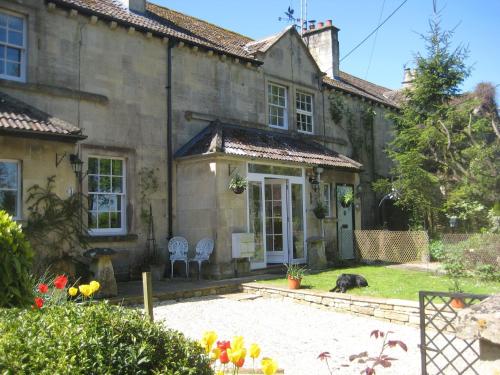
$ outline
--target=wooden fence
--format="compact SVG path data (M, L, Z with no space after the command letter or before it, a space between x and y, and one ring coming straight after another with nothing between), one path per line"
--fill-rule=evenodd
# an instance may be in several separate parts
M429 262L429 239L426 231L399 231L377 230L354 230L354 242L357 256L360 260L377 261L396 263Z

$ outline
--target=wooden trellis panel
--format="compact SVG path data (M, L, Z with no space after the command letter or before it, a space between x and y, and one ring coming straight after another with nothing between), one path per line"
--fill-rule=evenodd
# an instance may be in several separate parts
M406 263L428 261L428 251L429 239L426 231L398 231L376 230L354 230L356 251L358 256L361 260L380 261L395 263Z

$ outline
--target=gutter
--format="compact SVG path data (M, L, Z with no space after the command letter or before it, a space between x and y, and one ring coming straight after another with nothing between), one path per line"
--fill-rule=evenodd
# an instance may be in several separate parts
M167 53L167 84L166 88L167 94L167 121L166 125L167 129L166 139L167 157L167 201L168 239L172 238L173 234L173 183L172 179L173 159L172 124L172 49L174 45L172 41L169 38L166 51Z
M44 132L30 130L26 130L12 129L14 130L6 129L0 129L0 136L9 136L27 138L45 140L52 141L56 141L70 143L76 143L83 140L87 139L87 136L82 134L64 134Z

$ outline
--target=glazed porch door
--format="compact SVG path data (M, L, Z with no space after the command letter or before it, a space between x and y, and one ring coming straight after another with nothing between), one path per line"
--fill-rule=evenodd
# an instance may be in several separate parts
M288 262L288 212L287 181L280 179L265 179L264 199L265 242L267 263L284 263Z

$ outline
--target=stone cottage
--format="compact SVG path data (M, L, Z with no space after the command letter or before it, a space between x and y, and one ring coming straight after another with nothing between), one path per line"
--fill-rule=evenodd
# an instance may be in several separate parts
M64 196L79 188L88 198L88 213L83 219L89 230L89 241L92 247L111 247L119 253L113 261L117 275L124 279L135 276L143 261L148 236L148 209L151 204L158 246L165 251L167 239L176 234L187 238L192 248L202 237L214 238L216 246L207 271L214 277L229 277L235 270L246 271L289 262L305 263L315 254L325 251L328 259L354 257L352 230L378 224L378 202L369 185L376 177L387 175L389 164L382 150L390 136L390 123L384 115L396 107L387 89L344 73L339 68L339 31L329 20L299 34L294 27L257 41L198 19L142 0L26 0L0 2L0 135L0 182L0 207L11 211L21 222L27 218L26 188L56 174L57 193ZM227 187L236 174L248 179L248 189L237 195ZM84 163L79 179L72 171L75 159ZM252 251L238 262L235 251L244 246ZM326 218L319 220L313 212L321 201Z

